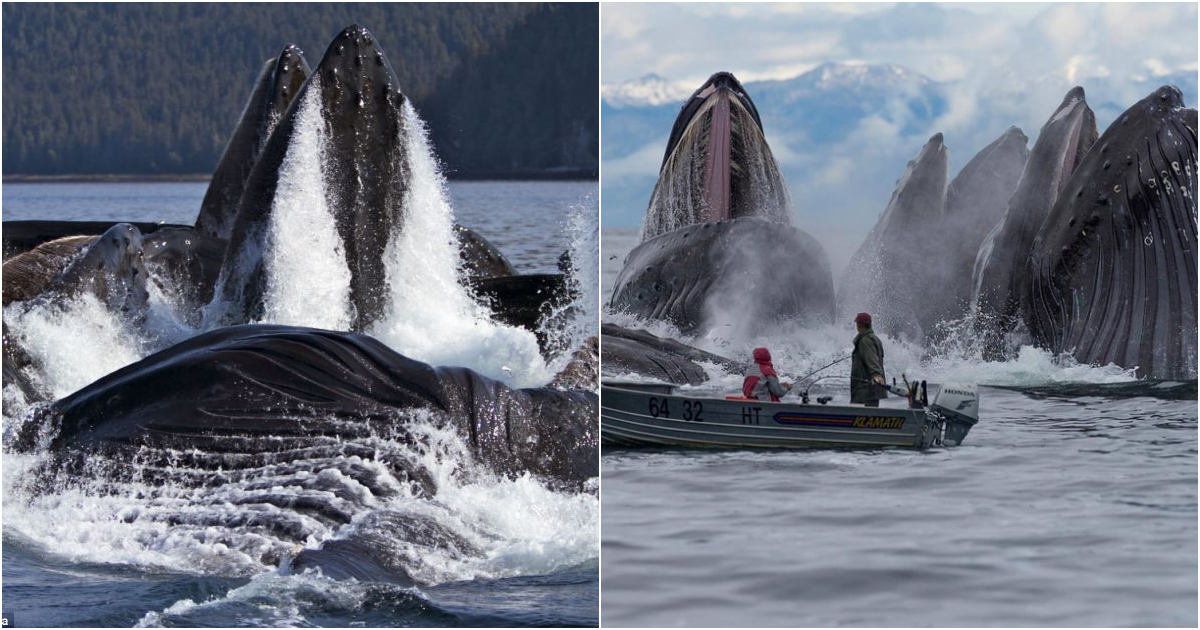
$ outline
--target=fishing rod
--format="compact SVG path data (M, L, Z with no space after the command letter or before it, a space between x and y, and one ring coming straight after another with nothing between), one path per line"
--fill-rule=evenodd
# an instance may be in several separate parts
M854 355L849 355L844 357L840 358L813 371L797 380L801 381L825 369L843 361L850 359Z
M813 371L797 380L797 383L804 380L825 369L839 363L850 359L854 355L847 355L847 356L840 358ZM826 377L821 377L810 382L803 392L800 395L802 402L806 404L809 402L809 390L813 384Z

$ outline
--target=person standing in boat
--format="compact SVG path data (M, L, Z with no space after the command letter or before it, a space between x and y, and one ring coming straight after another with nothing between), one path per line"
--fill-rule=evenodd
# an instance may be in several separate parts
M781 383L773 367L771 356L767 348L760 347L753 350L754 362L748 369L743 382L743 396L762 401L764 396L769 395L771 402L778 402L783 395L793 387L790 383Z
M880 399L887 397L886 379L883 364L884 352L882 344L873 332L871 315L864 312L857 315L854 321L857 329L857 335L853 342L851 377L851 403L860 403L868 407L878 407Z

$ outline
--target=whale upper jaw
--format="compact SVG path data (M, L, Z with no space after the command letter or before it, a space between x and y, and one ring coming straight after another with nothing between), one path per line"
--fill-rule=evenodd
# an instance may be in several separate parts
M697 223L722 221L745 216L758 216L774 223L791 224L791 206L789 196L781 174L764 136L756 107L742 86L731 73L721 72L714 75L684 103L675 121L642 229L642 240Z
M762 123L756 107L742 85L731 72L721 71L714 74L699 88L691 96L682 106L672 129L660 168L665 165L670 157L675 151L687 127L691 125L709 100L715 95L723 95L727 98L733 98L753 119L760 133L762 133Z

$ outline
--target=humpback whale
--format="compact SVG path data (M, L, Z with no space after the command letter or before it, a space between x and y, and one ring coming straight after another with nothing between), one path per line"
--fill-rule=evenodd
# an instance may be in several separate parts
M208 235L194 228L163 227L143 237L143 257L151 279L164 293L173 299L175 310L183 320L193 324L199 324L200 308L212 299L226 245L226 241Z
M5 261L3 265L3 305L6 309L11 303L33 300L42 295L61 272L87 247L97 241L96 236L67 236L44 242ZM3 383L15 385L26 401L40 401L49 398L23 371L34 362L17 337L10 332L9 323L6 318L2 325L3 353Z
M934 136L908 166L883 214L845 270L839 286L839 316L848 318L852 313L866 310L877 314L876 329L892 334L904 334L919 342L938 332L937 323L958 319L966 312L971 293L970 276L961 272L973 266L980 244L1002 215L1007 199L1016 185L1028 154L1026 147L1027 137L1013 126L973 157L947 186L947 156L940 134ZM919 293L913 290L914 281L924 286L939 287L938 291Z
M791 211L785 184L764 137L756 107L739 82L727 71L714 74L682 107L671 134L657 184L648 206L641 233L642 242L627 256L610 301L611 308L644 318L668 320L685 333L716 331L731 336L754 334L767 324L783 319L817 322L830 322L833 311L833 282L826 253L814 237L791 225Z
M225 247L225 241L204 234L189 226L105 222L41 221L33 222L5 222L5 247L17 253L5 262L5 305L34 297L79 254L98 242L101 248L92 256L102 255L108 270L119 264L137 270L130 274L131 279L152 281L175 302L174 307L183 320L195 320L199 307L211 299ZM17 233L10 242L8 231L10 226ZM70 235L44 241L58 234ZM117 226L122 226L112 234L107 233ZM120 278L114 277L109 283L117 283Z
M246 325L218 329L182 342L114 372L56 402L39 407L6 439L6 448L39 453L39 465L17 481L35 495L73 479L86 479L91 493L122 495L135 488L137 501L119 516L127 522L170 525L172 531L220 542L251 564L240 569L251 574L273 564L294 572L319 567L330 577L408 584L420 580L409 574L427 551L456 557L478 555L477 548L427 513L405 511L405 497L431 500L445 481L435 472L444 457L454 462L462 484L482 475L516 479L530 474L552 489L585 490L598 473L598 399L594 391L541 388L513 389L461 367L435 367L406 358L366 335L286 326ZM467 450L464 454L443 433L453 434Z
M31 250L42 244L65 237L84 236L99 236L120 221L57 221L35 220L3 221L3 259L7 260L17 255ZM191 227L186 225L142 222L125 222L137 228L142 235L147 235L163 228L186 228Z
M1021 274L1026 280L1022 296L1031 333L1038 344L1057 352L1070 352L1081 362L1137 367L1139 375L1162 379L1195 379L1197 367L1197 208L1195 199L1197 135L1194 125L1195 111L1185 109L1179 88L1165 85L1126 110L1095 143L1062 188L1058 200L1034 238Z
M618 377L632 373L672 383L696 385L706 381L709 377L699 362L708 362L732 371L740 370L744 366L727 358L700 350L677 341L656 336L643 330L633 330L613 324L603 324L601 328L603 361L602 368L606 375Z
M487 239L473 230L464 226L456 224L453 229L459 246L460 259L465 276L470 279L481 279L517 275L517 271L503 254Z
M652 195L641 232L643 240L695 223L720 221L746 216L760 216L777 223L790 223L790 204L785 184L763 135L762 124L755 105L736 78L729 72L718 72L708 79L683 105L671 131L657 184Z
M541 315L569 296L565 289L566 277L560 274L520 274L497 247L476 231L461 225L454 225L463 272L462 282L489 304L497 319L538 333ZM129 224L140 230L144 243L144 260L151 279L176 301L175 310L183 320L195 325L196 309L212 300L226 250L226 242L189 226L140 222ZM65 266L71 257L117 223L110 221L4 221L3 241L6 261L52 241L59 241L49 249L8 268L5 284L5 303L27 299L29 281L21 278L31 273L46 282Z
M72 297L81 292L91 293L112 312L136 315L143 312L147 303L146 280L148 276L143 260L143 236L134 225L121 223L112 226L98 237L67 237L44 244L4 263L5 307L13 300L32 300L51 292L59 299ZM60 263L66 261L65 266L54 268Z
M957 319L967 312L972 293L971 274L962 271L973 269L979 249L991 230L1001 221L1008 206L1008 201L1017 186L1029 155L1027 136L1018 127L1011 127L998 138L982 150L964 166L949 184L946 195L945 220L945 231L954 237L940 244L947 252L931 252L930 265L948 266L952 271L946 272L947 290L935 294L942 301L941 314L933 321Z
M832 321L834 296L830 266L820 242L805 232L756 217L745 217L724 222L695 224L647 240L630 252L616 281L611 303L614 308L644 318L670 321L685 333L716 330L727 336L739 337L759 333L764 327L781 320L792 319L808 322Z
M837 315L848 320L852 313L865 311L874 314L874 329L893 336L903 335L914 341L921 342L940 313L937 305L928 300L922 292L914 290L917 275L925 273L929 230L941 223L944 211L948 176L948 157L941 133L935 133L907 166L878 222L852 257L839 282L837 294ZM945 286L940 265L931 270L937 277L926 277L919 280L932 286Z
M161 450L164 458L180 451L194 451L197 466L230 467L245 459L279 458L298 449L318 448L326 437L334 442L381 432L404 432L405 412L428 409L436 419L457 431L472 447L477 457L501 474L512 476L528 471L560 484L577 486L597 475L596 393L539 388L513 389L462 367L435 367L404 357L373 338L362 334L273 325L243 325L222 328L198 335L112 373L38 411L20 430L14 444L23 449L106 451L134 448L147 457L146 447Z
M233 134L222 155L213 174L195 224L197 232L228 242L240 199L253 166L270 135L311 72L301 50L294 45L287 45L277 58L265 62Z
M11 303L32 299L41 294L55 277L81 252L97 240L97 236L64 236L41 244L27 251L22 252L5 261L3 267L3 305L7 306Z
M3 263L3 307L28 310L46 307L57 309L64 303L85 294L97 299L104 309L126 322L137 323L145 317L148 308L147 273L143 258L143 240L140 231L131 224L115 224L99 236L66 237L46 242ZM35 364L35 359L26 352L24 331L10 329L7 316L3 326L3 370L6 383L15 383L29 403L49 398L49 393L32 383L23 371Z
M322 255L344 259L348 271L351 330L363 330L382 316L386 304L384 251L403 218L403 204L408 185L405 124L401 108L406 101L387 58L366 29L354 24L339 33L270 136L247 180L222 268L220 298L233 307L229 322L261 320L269 281L267 267L273 246L267 234L274 215L285 212L289 207L307 209L326 203L340 241ZM305 159L317 159L327 166L316 174L306 171ZM285 180L293 174L309 187L289 186ZM277 216L273 220L295 221Z
M23 380L20 348L9 343L11 318L5 317L4 380L21 388L29 413L5 437L5 451L31 466L12 483L33 504L56 501L63 486L124 507L99 517L134 538L148 531L210 543L217 556L194 560L201 570L252 576L273 562L284 573L318 567L328 577L408 584L438 581L413 570L426 554L456 560L481 555L480 540L493 534L460 517L453 494L498 485L545 491L594 492L598 465L597 337L589 338L555 379L544 387L513 388L462 366L437 367L405 357L362 333L267 325L237 325L209 330L120 368L55 401ZM207 195L196 227L52 222L19 236L5 223L5 306L44 305L86 292L130 322L146 316L149 282L176 291L183 304L203 304L221 283L239 301L229 319L204 324L241 323L261 305L265 247L272 247L274 223L286 203L326 205L340 244L313 254L345 257L354 319L346 327L362 330L385 309L383 252L400 225L410 182L424 183L404 152L413 117L387 60L364 29L354 26L341 32L310 79L299 51L290 47L263 70ZM518 319L532 327L546 306L579 290L562 275L518 275L502 254L482 237L464 228L457 231L463 283L494 301L498 319ZM161 304L154 302L146 326L117 326L118 341L132 341L131 361L164 340L198 332L200 322L165 322L166 335L157 337ZM320 170L296 173L295 143L311 142ZM321 194L298 199L295 186L315 185ZM408 510L447 510L449 519ZM6 388L6 413L26 406L11 405Z
M1060 105L1041 129L1030 153L1020 179L1001 221L997 223L982 244L977 255L972 276L971 310L986 321L985 325L1006 332L1016 328L1022 312L1028 310L1028 304L1021 305L1022 296L1029 295L1023 286L1025 275L1017 270L1016 265L1030 251L1034 238L1076 167L1098 137L1094 113L1087 105L1083 88L1075 87L1067 93Z

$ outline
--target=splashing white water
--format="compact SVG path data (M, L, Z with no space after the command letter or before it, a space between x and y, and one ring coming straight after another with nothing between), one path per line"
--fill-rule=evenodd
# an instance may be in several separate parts
M352 319L349 300L351 273L346 262L345 249L337 230L324 182L325 146L325 129L320 108L319 86L310 86L300 105L295 130L280 169L268 227L264 256L267 283L264 322L348 330Z
M420 462L432 475L437 490L436 501L408 496L393 502L388 508L403 512L427 515L482 550L482 558L463 557L445 548L425 549L421 556L421 566L414 568L413 577L424 583L439 583L454 580L505 577L526 574L546 574L599 556L599 502L597 496L587 493L564 493L550 490L527 473L515 479L502 478L479 464L475 466L469 446L451 430L424 423L416 427L417 440L430 445L421 456ZM462 465L465 461L469 463L465 475Z
M289 628L309 626L309 615L326 613L330 610L359 611L371 600L366 586L353 582L338 581L315 574L283 575L276 573L264 573L252 577L248 583L232 590L221 597L199 602L189 599L180 600L160 612L148 612L133 626L139 628L162 627L179 627L179 623L171 618L197 613L206 610L217 610L232 605L239 609L238 618L248 620L247 626Z
M513 386L524 387L545 384L553 376L540 354L535 335L530 331L496 323L486 308L476 302L460 282L460 262L453 230L453 212L447 199L444 180L433 157L423 123L407 101L403 107L411 185L404 204L405 212L401 233L390 242L385 257L391 299L389 313L369 332L400 353L431 364L465 366Z
M377 550L380 554L397 553L395 560L419 583L430 585L453 581L551 573L599 557L599 498L593 493L555 492L528 475L514 479L502 478L474 460L470 447L454 430L444 427L428 411L404 419L416 440L381 438L354 439L353 445L376 451L378 459L337 456L327 464L315 459L304 469L272 464L245 472L215 486L114 480L102 471L115 464L96 457L89 461L97 475L59 476L48 486L33 481L47 453L6 453L3 462L5 532L68 562L127 565L190 574L233 576L272 572L275 560L300 551L292 542L261 528L241 525L248 516L294 523L301 530L305 548L316 549L329 541L353 535L357 526L380 514L423 518L469 543L477 552L439 544L436 539L389 537L389 546ZM349 511L352 521L339 527L258 500L264 493L289 495L304 501L324 502ZM434 484L428 495L392 472L396 461L427 472ZM337 468L347 464L370 472L373 488L388 488L390 496L379 496ZM177 465L171 469L185 477L206 473ZM318 476L323 483L315 487L310 484Z
M575 296L570 302L558 306L542 320L543 331L549 339L548 346L557 352L550 361L550 370L556 373L562 370L570 360L573 352L581 346L586 339L597 334L596 323L599 318L599 298L596 292L599 282L598 254L599 242L598 204L592 196L571 205L563 228L567 236L569 269L567 275L568 290Z
M68 395L110 372L135 362L143 356L142 341L134 327L128 325L90 293L81 293L75 297L57 303L41 302L35 304L12 303L4 311L4 318L13 341L27 353L34 363L33 368L26 373L32 384L57 399Z
M1135 371L1110 364L1103 366L1081 365L1068 355L1056 356L1049 351L1031 346L1021 346L1012 360L985 361L970 343L947 344L942 348L931 349L877 333L885 349L884 364L888 379L900 381L902 374L912 379L934 382L965 382L997 386L1034 386L1063 383L1109 384L1137 380ZM850 324L816 326L782 325L772 333L749 339L721 337L715 334L705 337L688 337L664 321L645 322L627 314L605 312L605 320L627 328L646 330L652 334L673 339L736 361L749 362L754 347L766 347L770 350L776 371L787 381L799 379L835 360L850 355L856 332ZM822 378L817 387L835 395L835 402L847 403L849 395L850 362L844 361L812 375L808 380ZM720 389L735 392L740 390L743 375L729 373L717 366L704 366L713 379L694 388L705 390Z

